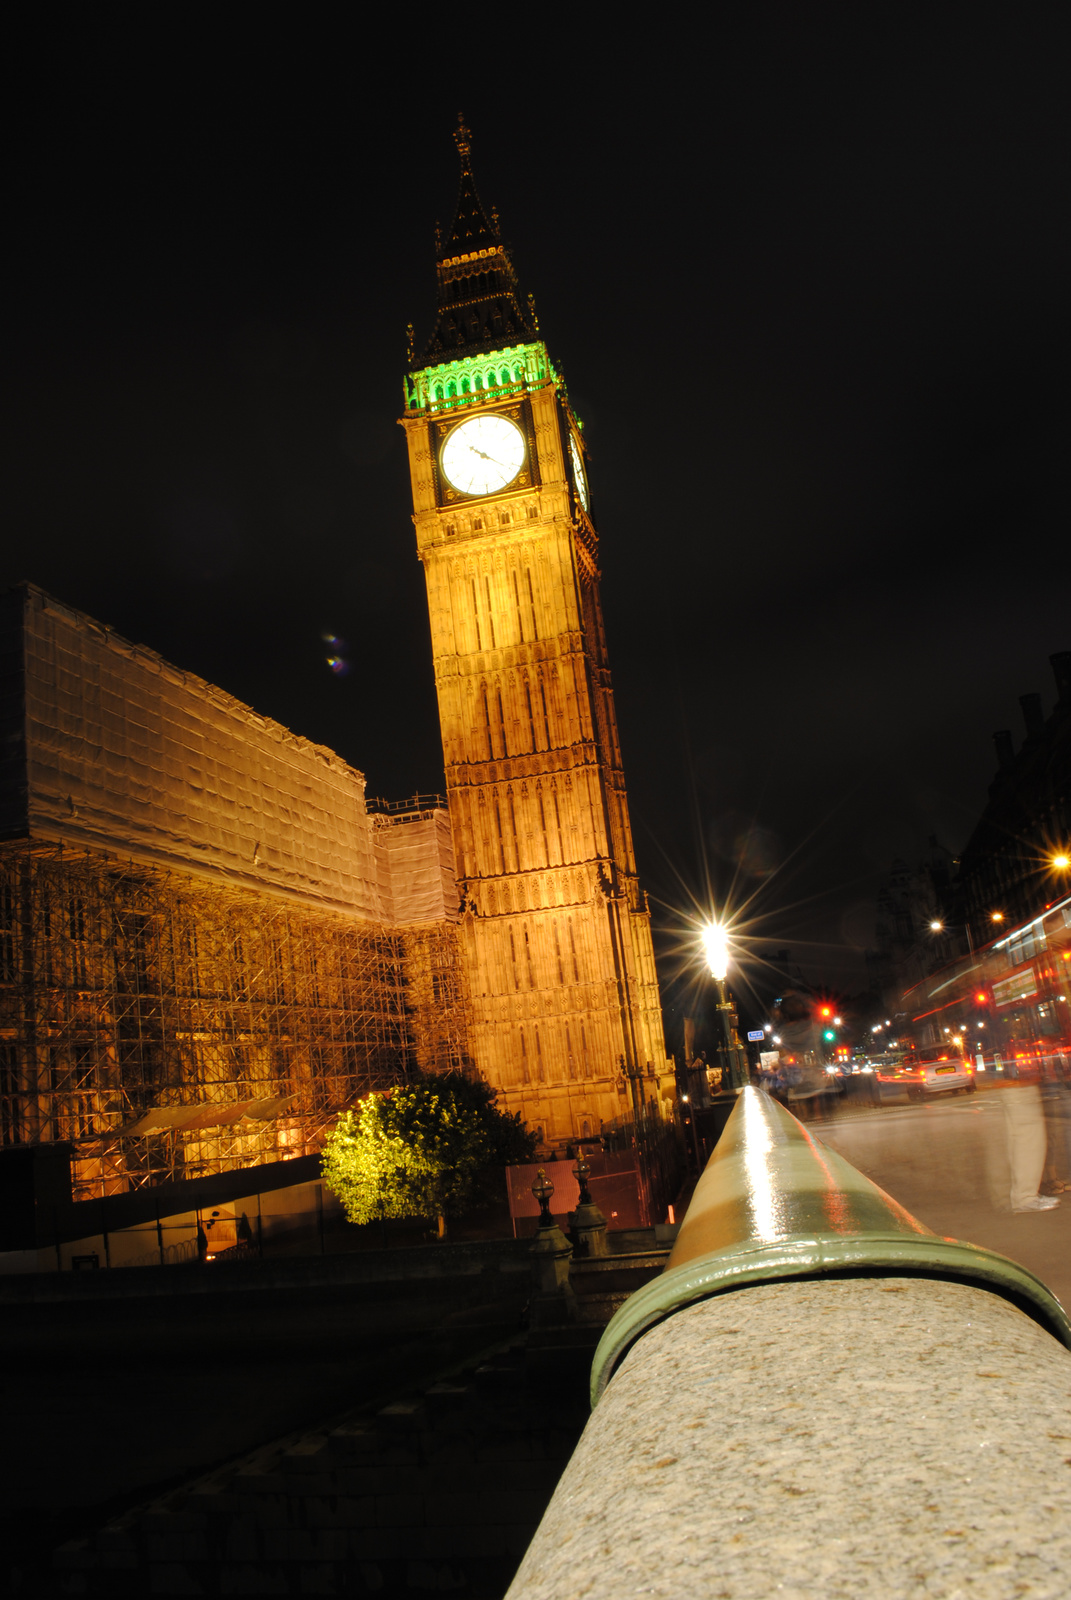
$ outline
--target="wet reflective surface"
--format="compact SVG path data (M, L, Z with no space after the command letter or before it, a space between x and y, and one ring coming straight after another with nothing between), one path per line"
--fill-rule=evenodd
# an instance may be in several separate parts
M673 1268L712 1252L747 1243L770 1244L804 1235L849 1235L873 1231L917 1237L929 1232L896 1197L886 1193L767 1095L749 1088L727 1126L693 1194L668 1267Z

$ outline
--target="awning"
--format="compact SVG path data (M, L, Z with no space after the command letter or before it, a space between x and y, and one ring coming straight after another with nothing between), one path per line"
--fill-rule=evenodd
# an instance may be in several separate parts
M122 1136L141 1136L170 1129L185 1131L216 1128L233 1125L245 1119L258 1122L268 1122L284 1114L296 1097L290 1095L280 1097L219 1104L201 1104L190 1106L174 1106L155 1108L144 1113L135 1121L116 1131Z

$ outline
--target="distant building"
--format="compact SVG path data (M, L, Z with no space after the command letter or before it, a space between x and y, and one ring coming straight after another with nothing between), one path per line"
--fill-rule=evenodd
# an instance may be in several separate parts
M1053 865L1058 856L1071 850L1071 651L1051 655L1058 700L1048 719L1043 716L1040 694L1020 696L1027 737L1017 753L1009 730L994 734L999 764L985 808L962 853L959 872L959 892L963 915L977 947L992 939L1002 923L1009 926L1026 921L1065 893L1070 874Z
M883 1010L897 1010L902 992L966 948L965 931L956 921L956 862L950 851L931 835L927 857L912 866L902 859L894 860L877 897L874 946L866 952L868 988Z
M430 1070L468 1063L468 1020L458 955L458 903L449 817L441 800L369 811L363 775L335 756L27 584L0 598L0 1145L70 1142L76 1199L221 1171L318 1150L327 1122L364 1092L400 1080L414 1064Z

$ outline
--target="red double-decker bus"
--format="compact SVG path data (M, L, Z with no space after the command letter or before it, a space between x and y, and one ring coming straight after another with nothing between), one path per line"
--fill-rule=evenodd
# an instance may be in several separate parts
M910 1021L907 1027L921 1056L943 1047L974 1062L977 1073L1034 1078L1049 1077L1071 1078L1071 895L1049 907L1032 920L1002 934L980 950L964 956L921 981L904 994L901 1004Z

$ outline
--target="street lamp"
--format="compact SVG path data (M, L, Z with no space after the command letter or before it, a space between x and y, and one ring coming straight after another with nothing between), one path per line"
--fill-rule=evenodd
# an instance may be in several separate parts
M936 933L944 932L949 928L962 928L966 935L969 952L973 956L974 950L972 937L969 923L959 924L947 924L938 918L930 921L929 926L930 930Z
M716 922L707 925L702 931L702 942L711 974L719 984L723 983L727 975L729 957L728 938L727 930L720 924Z
M739 1059L743 1053L734 1041L732 1022L732 1007L725 984L729 962L729 928L715 920L701 930L701 938L709 970L716 985L718 997L717 1008L720 1022L721 1042L718 1049L723 1061L723 1072L727 1068L730 1088L735 1091L744 1088L749 1081L749 1074L745 1063Z
M551 1228L555 1226L550 1210L549 1202L555 1191L555 1186L547 1177L544 1168L540 1167L536 1177L531 1186L531 1191L540 1206L539 1229Z

